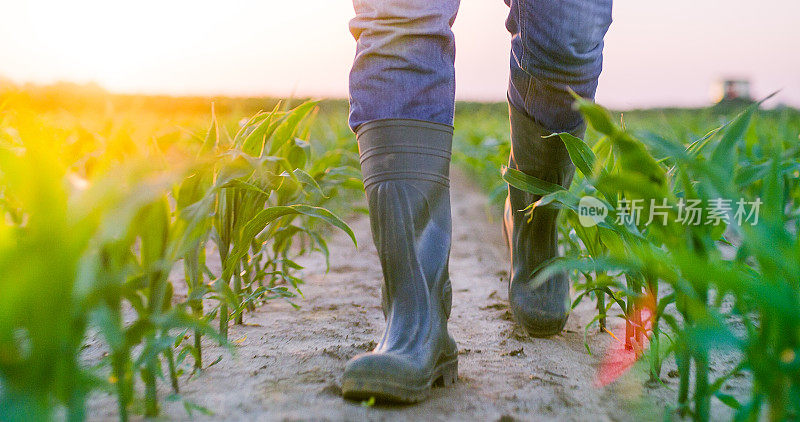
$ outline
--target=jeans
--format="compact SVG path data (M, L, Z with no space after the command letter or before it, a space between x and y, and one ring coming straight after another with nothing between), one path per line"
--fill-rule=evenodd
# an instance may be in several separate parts
M356 16L350 23L350 30L357 42L356 54L350 75L350 126L355 132L364 122L388 118L413 119L449 125L453 124L455 88L455 41L451 30L459 5L459 0L353 0ZM612 0L504 0L511 9L505 26L511 34L510 75L507 96L512 106L526 114L546 129L554 132L571 131L583 123L580 114L572 109L573 98L570 90L585 98L593 99L602 67L603 38L611 22Z

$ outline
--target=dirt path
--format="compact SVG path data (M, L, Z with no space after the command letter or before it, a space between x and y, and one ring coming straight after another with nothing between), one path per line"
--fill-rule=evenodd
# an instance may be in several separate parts
M453 288L453 309L449 327L460 347L459 381L454 388L435 389L430 399L418 405L398 407L368 407L340 398L339 379L348 358L373 348L383 328L380 306L380 269L365 215L350 221L359 241L358 250L338 231L331 240L331 270L326 274L322 257L314 256L302 260L305 298L297 299L302 308L296 311L288 304L277 300L246 316L244 326L232 326L229 337L236 343L234 356L211 344L204 351L206 363L224 354L222 361L183 383L183 396L216 412L214 419L237 420L560 420L626 420L634 417L630 412L631 399L642 391L639 381L622 381L602 389L593 385L602 352L613 339L608 335L590 334L589 341L596 353L588 355L583 343L583 327L592 317L588 304L573 313L563 333L550 339L528 339L515 329L507 305L506 283L508 263L499 223L487 219L486 197L456 172L452 181L453 240L450 265ZM110 396L94 398L89 411L93 419L115 418L114 402ZM164 413L171 419L186 419L188 415L180 403L164 403Z

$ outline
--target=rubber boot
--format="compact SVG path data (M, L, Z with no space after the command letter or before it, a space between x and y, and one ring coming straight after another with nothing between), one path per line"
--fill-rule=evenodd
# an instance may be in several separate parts
M405 119L386 119L366 123L359 128L357 134L363 178L368 201L372 233L383 271L382 304L386 325L382 338L373 351L356 356L347 363L342 381L342 390L345 398L361 400L373 397L381 401L412 403L425 399L434 384L448 386L457 380L457 346L447 329L452 297L448 268L451 239L451 222L448 172L453 129L445 125Z
M509 286L509 301L515 319L531 336L544 337L559 333L567 321L569 306L569 281L567 273L558 273L537 286L532 284L533 273L543 262L558 256L557 229L556 222L559 210L552 205L536 208L530 216L521 211L541 197L527 193L509 186L504 212L504 233L510 250L512 265ZM511 148L509 167L538 178L568 188L574 174L574 166L562 141L557 137L544 137L551 134L528 116L509 105L511 129ZM585 130L585 124L571 133L581 138Z

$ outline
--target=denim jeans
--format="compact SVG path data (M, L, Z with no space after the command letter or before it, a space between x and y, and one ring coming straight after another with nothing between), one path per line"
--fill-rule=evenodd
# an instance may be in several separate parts
M459 6L459 0L353 0L356 16L350 23L350 30L357 42L357 49L350 76L350 127L355 131L364 122L388 118L414 119L452 125L454 112L455 78L454 66L455 42L451 29ZM510 103L551 132L570 131L583 123L580 114L572 109L573 98L570 89L585 98L593 99L602 66L603 38L611 22L612 0L504 0L511 9L505 26L511 34L510 75L507 95Z

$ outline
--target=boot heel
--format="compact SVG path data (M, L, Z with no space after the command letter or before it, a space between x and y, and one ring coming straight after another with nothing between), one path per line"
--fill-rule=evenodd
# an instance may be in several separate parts
M440 371L440 376L434 381L433 386L436 387L447 387L451 386L455 384L458 378L458 363L456 359L443 365Z

